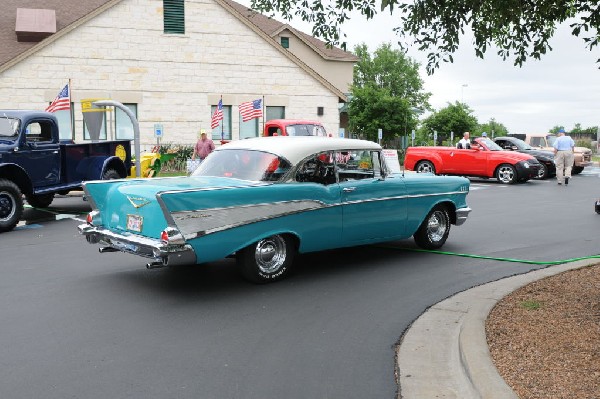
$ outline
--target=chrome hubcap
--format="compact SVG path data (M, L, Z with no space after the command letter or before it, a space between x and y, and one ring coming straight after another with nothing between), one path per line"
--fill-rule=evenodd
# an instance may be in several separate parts
M442 211L435 211L428 220L427 231L428 236L432 242L437 242L443 239L443 237L448 227L448 222L445 215Z
M276 272L284 265L286 258L286 247L284 238L278 235L261 240L257 244L255 250L255 259L258 267L261 272L268 274Z
M500 180L504 183L510 182L514 177L514 173L512 169L513 168L506 167L502 167L501 169L500 167L498 174L500 178Z
M417 172L422 173L433 173L433 168L431 164L427 163L421 163L417 169Z
M538 178L543 178L546 172L546 168L545 165L541 164L541 166L538 172Z

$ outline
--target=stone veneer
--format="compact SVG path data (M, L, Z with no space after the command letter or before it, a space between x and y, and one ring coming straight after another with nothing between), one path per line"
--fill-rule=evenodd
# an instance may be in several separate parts
M72 99L75 103L75 141L83 141L83 127L80 99L85 98L110 98L117 101L137 103L142 145L155 143L153 125L158 122L164 126L164 142L194 144L200 127L210 131L210 109L222 94L225 105L232 105L232 138L239 138L237 104L265 96L266 105L285 106L286 118L320 119L328 131L336 135L339 127L338 97L242 22L212 0L186 0L186 35L164 35L162 1L125 0L73 30L0 74L0 96L3 108L43 110L70 78L72 85ZM317 117L317 106L324 106L324 116Z

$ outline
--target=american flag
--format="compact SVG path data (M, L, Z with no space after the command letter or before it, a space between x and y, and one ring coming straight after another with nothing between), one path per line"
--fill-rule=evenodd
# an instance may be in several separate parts
M219 101L215 111L212 116L211 121L211 129L214 129L218 127L221 120L223 120L223 108L222 99Z
M258 99L253 101L241 103L239 106L239 110L242 117L242 121L245 122L255 118L261 117L263 115L262 110L262 99Z
M45 110L47 112L54 112L62 110L70 110L69 84L67 84L59 93L58 95L52 102Z

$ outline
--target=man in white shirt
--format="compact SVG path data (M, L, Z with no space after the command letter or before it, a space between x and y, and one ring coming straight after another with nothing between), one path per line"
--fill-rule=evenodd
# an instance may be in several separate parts
M564 182L565 186L569 184L569 180L571 176L571 172L574 161L574 148L575 144L573 140L570 136L566 136L564 129L561 128L558 133L558 136L553 145L555 156L554 158L556 166L556 173L558 184L559 186Z
M469 132L465 132L462 139L457 143L457 148L461 149L471 149L470 134Z

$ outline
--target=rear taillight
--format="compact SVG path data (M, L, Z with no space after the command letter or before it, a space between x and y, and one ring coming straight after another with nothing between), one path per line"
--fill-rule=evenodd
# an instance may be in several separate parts
M86 217L86 222L90 225L94 226L98 226L102 224L100 216L100 212L98 210L94 210L90 212L89 212Z
M170 245L180 245L185 244L185 240L183 236L177 228L168 226L161 233L160 238L161 242Z
M164 229L161 233L161 241L165 243L168 243L169 241L169 236L167 231L165 230Z

